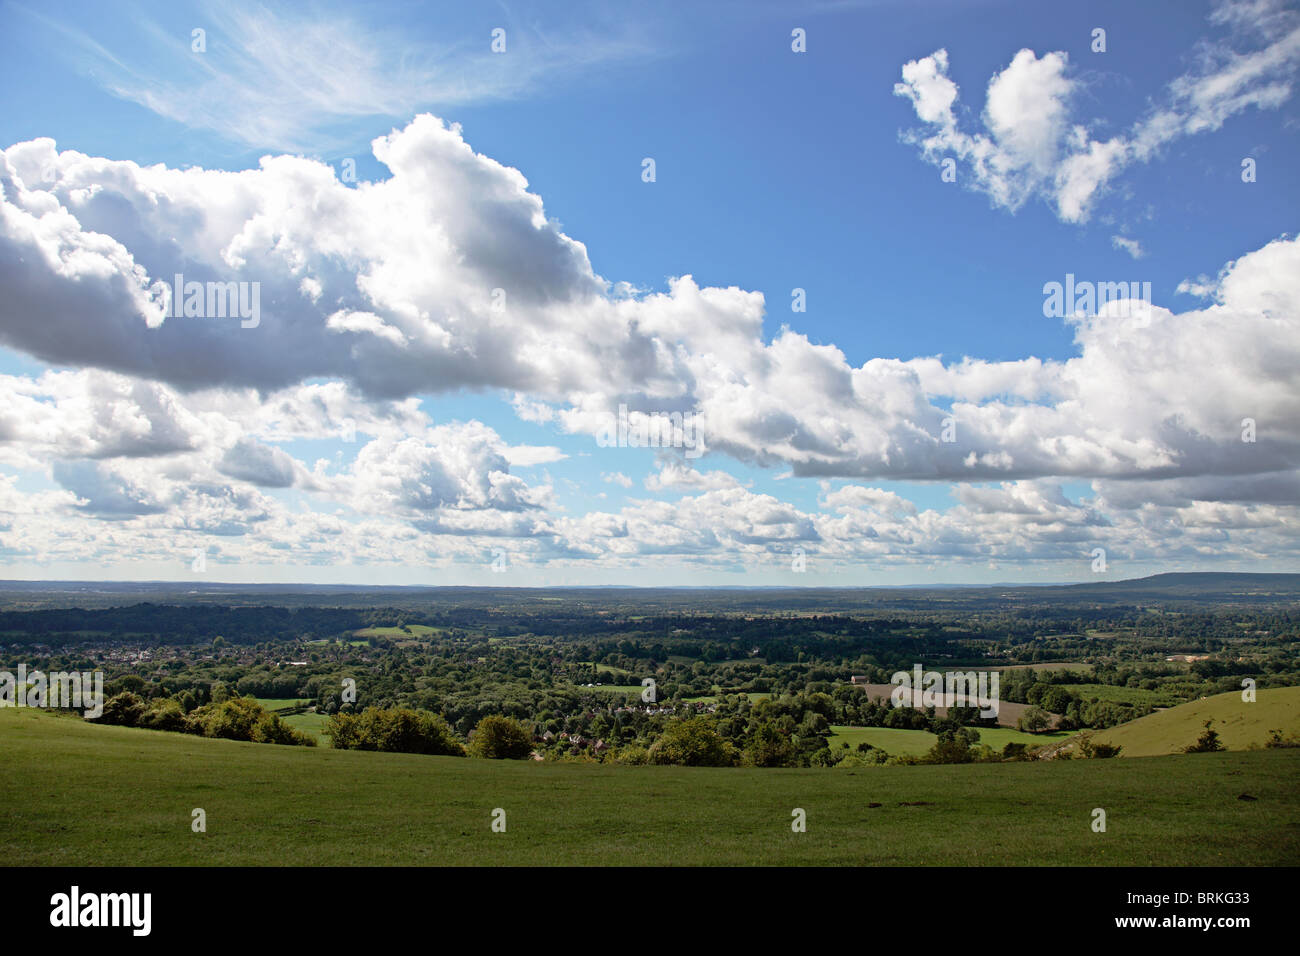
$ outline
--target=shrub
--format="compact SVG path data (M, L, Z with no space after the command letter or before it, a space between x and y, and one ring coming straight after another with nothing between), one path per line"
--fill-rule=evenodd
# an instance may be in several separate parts
M1195 743L1185 748L1184 753L1218 752L1225 749L1219 738L1218 733L1212 729L1213 719L1204 722L1204 731Z
M630 744L615 751L613 758L619 763L638 766L647 764L649 760L647 748L634 744Z
M188 720L192 732L209 737L246 741L252 741L254 727L266 712L253 698L230 698L218 704L210 704L197 709L189 715Z
M1079 734L1076 748L1080 757L1091 759L1106 759L1118 756L1123 747L1094 741L1092 733L1086 731Z
M1027 752L1027 744L1015 742L1008 742L1003 748L1001 756L1004 761L1024 761L1029 759Z
M836 769L851 769L871 767L881 765L888 759L888 754L884 751L877 748L865 751L852 751L844 756L834 765Z
M175 732L184 732L186 728L186 716L179 701L171 698L164 698L154 702L139 720L138 726L156 730Z
M130 691L124 691L110 698L105 704L99 719L101 723L130 727L138 726L146 711L146 703L140 696Z

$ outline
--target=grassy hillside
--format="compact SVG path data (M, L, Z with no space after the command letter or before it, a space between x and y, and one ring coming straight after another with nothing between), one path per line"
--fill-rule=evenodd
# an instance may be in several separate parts
M1178 753L1197 740L1207 719L1211 718L1224 746L1231 750L1241 750L1253 743L1262 746L1267 739L1269 730L1280 729L1286 735L1300 732L1300 687L1258 690L1255 703L1242 702L1240 690L1191 702L1158 712L1098 733L1096 740L1123 746L1122 756L1133 757Z
M933 864L1230 865L1293 864L1300 854L1299 751L1217 754L1133 760L824 770L763 770L535 764L279 747L93 725L41 711L0 709L0 751L6 763L0 793L0 858L9 863L89 865L380 864ZM1089 825L1096 806L1108 812L1108 833L1093 833ZM807 833L791 833L792 808L807 812ZM207 833L191 833L191 809L207 813ZM506 810L507 832L492 833L492 809Z

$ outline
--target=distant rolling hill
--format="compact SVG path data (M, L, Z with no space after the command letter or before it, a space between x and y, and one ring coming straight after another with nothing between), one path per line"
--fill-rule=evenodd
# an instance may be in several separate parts
M718 612L806 611L853 612L864 608L939 610L1019 609L1060 605L1103 607L1150 606L1300 605L1300 573L1243 573L1209 572L1168 573L1118 581L1115 570L1077 583L835 588L637 588L617 587L559 588L410 587L272 584L259 585L212 582L142 582L0 581L0 610L25 611L59 608L108 608L142 604L370 608L377 606L435 609L454 607L554 609L558 601L580 608L634 608L637 614L677 613L685 603L696 610Z
M1261 600L1294 599L1300 596L1300 573L1244 573L1189 572L1159 574L1141 578L1070 585L1059 588L1045 588L1040 590L1070 592L1093 591L1114 596L1127 596L1160 598Z
M1300 733L1300 686L1259 690L1253 703L1243 702L1240 691L1230 692L1176 706L1097 733L1094 740L1123 746L1121 756L1132 757L1180 753L1201 735L1206 720L1213 719L1213 726L1227 750L1242 750L1253 744L1263 746L1271 730L1282 730L1283 736Z

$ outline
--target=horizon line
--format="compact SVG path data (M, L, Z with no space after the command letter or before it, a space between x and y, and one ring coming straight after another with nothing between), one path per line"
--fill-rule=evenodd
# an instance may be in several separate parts
M1300 571L1265 572L1235 571L1169 571L1129 578L1093 581L962 583L872 585L620 585L613 584L581 585L424 585L288 582L259 583L214 581L203 582L157 579L135 581L121 580L49 579L0 579L0 590L11 590L12 586L35 585L81 585L97 587L134 586L157 586L175 589L250 588L261 590L279 588L343 589L369 591L471 590L484 591L555 591L578 590L661 591L669 590L686 591L885 591L889 590L962 589L1085 587L1091 584L1114 585L1137 582L1165 576L1194 576L1275 577L1300 576Z

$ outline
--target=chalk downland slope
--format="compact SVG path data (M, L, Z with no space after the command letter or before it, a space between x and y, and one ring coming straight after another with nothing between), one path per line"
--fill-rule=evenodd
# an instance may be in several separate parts
M1203 733L1205 721L1211 719L1222 744L1229 750L1245 750L1253 744L1263 747L1271 730L1280 730L1284 736L1300 733L1300 687L1258 689L1254 703L1243 702L1240 690L1182 704L1097 733L1095 741L1122 745L1122 757L1139 757L1181 753Z

